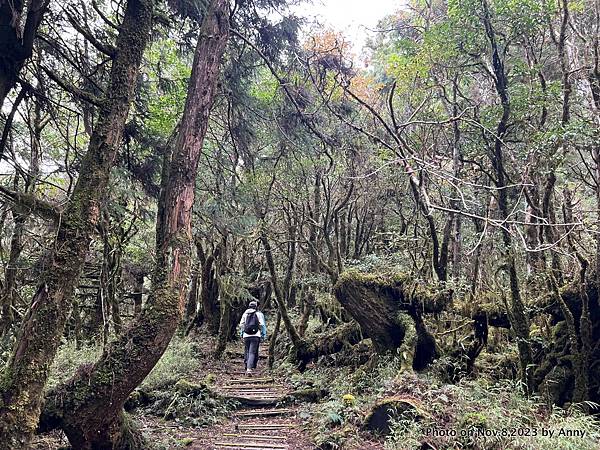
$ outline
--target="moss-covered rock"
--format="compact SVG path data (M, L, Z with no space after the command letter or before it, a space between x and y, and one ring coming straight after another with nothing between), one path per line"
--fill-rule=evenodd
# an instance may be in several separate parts
M194 395L205 393L209 390L207 386L203 384L199 384L193 383L185 379L180 379L174 386L174 390L182 394L189 395L189 394Z

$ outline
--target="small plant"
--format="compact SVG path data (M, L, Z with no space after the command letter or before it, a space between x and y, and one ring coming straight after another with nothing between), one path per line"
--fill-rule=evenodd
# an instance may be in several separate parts
M217 378L215 374L211 373L207 374L204 380L205 384L209 386L211 386L215 384Z
M470 412L465 415L462 420L461 423L462 428L467 428L465 429L474 428L486 428L488 421L487 417L483 414L479 412Z
M343 417L337 412L333 411L331 411L326 414L326 419L328 426L332 427L336 427L342 425L343 421Z
M345 394L342 399L345 406L350 407L355 406L356 402L356 398L351 394Z

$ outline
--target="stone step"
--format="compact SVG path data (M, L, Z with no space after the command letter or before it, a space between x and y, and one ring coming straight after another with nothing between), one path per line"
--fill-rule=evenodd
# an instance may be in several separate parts
M284 397L271 397L267 398L253 397L231 396L224 397L227 399L236 401L246 406L275 406L282 401L283 401Z
M286 444L275 444L260 442L215 442L214 446L217 448L227 449L244 450L257 450L255 449L264 450L285 450L290 447Z
M220 387L223 389L258 389L256 388L262 389L285 388L286 386L279 384L263 384L257 383L253 384L247 383L246 384L242 383L237 383L233 384L227 384Z
M213 448L217 449L240 450L285 450L289 449L289 446L274 446L269 444L265 445L265 443L226 443L218 442L213 445Z
M245 378L242 378L232 379L227 382L230 384L251 384L264 383L275 382L274 378L270 377L249 377Z
M245 355L243 352L233 351L228 350L224 353L230 358L227 359L237 359L243 361L244 361ZM268 358L268 355L260 353L259 354L258 356L259 360Z
M248 396L246 397L266 396L271 397L276 396L278 397L287 394L285 391L267 390L246 391L246 390L233 391L229 390L230 391L222 391L223 395L228 396Z
M272 396L281 396L286 394L286 391L276 390L229 390L222 392L226 395L243 396L255 396L259 395Z
M285 390L286 388L285 386L267 385L256 385L255 387L251 387L247 385L238 385L236 386L222 386L219 388L223 390L238 391L254 391L277 390Z

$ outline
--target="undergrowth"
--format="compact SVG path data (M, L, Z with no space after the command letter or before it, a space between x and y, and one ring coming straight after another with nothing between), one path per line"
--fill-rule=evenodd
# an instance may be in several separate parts
M71 378L76 371L81 365L93 363L98 359L102 352L102 347L89 344L77 348L75 341L69 341L60 347L55 357L51 366L49 377L46 386L46 390L50 390L55 387Z
M175 383L182 378L188 378L199 368L199 359L198 352L194 344L191 340L174 337L162 357L150 373L144 380L140 387L146 390L156 390Z
M455 385L442 382L435 374L415 374L410 367L408 354L401 348L395 355L377 356L361 367L313 367L305 373L290 375L295 388L325 387L330 395L317 405L302 405L302 416L310 421L316 444L323 450L333 450L351 448L364 448L365 439L378 440L388 450L404 450L425 448L490 450L494 449L527 450L597 450L600 446L600 425L598 421L574 408L563 410L556 408L550 410L544 401L524 396L519 385L511 381L496 381L485 378L474 380L464 380ZM366 417L376 403L388 398L403 398L419 405L419 414L396 414L391 421L391 433L386 436L378 436L366 431ZM293 372L291 365L283 364L279 370Z
M467 448L471 449L552 450L565 449L592 450L597 449L600 442L600 424L589 415L585 415L576 409L567 411L556 408L549 410L545 404L525 397L518 383L510 381L488 383L485 379L463 381L456 385L441 384L435 378L407 373L396 380L397 386L394 393L419 400L426 414L418 421L399 416L393 420L392 431L386 442L386 449L411 449L421 447L425 442L436 448Z
M136 415L143 413L184 424L194 426L203 426L213 424L235 407L233 402L223 400L214 394L206 382L198 382L193 378L200 366L200 357L193 341L175 337L169 345L161 359L139 387L131 395L125 406ZM86 345L76 349L75 343L66 343L59 350L52 366L47 389L50 389L68 380L76 371L80 365L92 363L102 354L101 346Z

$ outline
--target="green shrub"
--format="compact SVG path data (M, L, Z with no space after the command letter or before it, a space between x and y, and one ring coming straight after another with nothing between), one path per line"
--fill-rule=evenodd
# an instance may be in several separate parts
M51 367L48 382L46 386L47 391L66 381L73 376L78 368L84 364L90 364L96 361L102 353L101 346L85 345L77 349L74 341L70 341L62 345L59 349Z
M174 338L157 364L143 382L141 388L147 390L156 390L174 384L182 378L188 377L199 368L199 364L198 357L195 353L193 343L189 340L178 338Z

